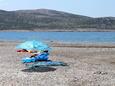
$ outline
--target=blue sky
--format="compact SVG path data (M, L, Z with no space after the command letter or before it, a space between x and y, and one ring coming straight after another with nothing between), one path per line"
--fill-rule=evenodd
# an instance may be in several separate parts
M111 16L115 17L115 0L0 0L0 9L7 10L15 10L30 9L38 9L42 8L49 9L53 9L55 10L68 12L76 14L88 16L93 17L98 17Z

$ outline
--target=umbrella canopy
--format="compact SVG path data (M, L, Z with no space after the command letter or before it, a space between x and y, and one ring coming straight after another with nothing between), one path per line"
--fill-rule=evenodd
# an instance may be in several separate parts
M18 45L17 47L16 45L16 49L20 49L33 50L50 50L50 47L47 45L43 43L38 41L33 40L31 41L27 41Z

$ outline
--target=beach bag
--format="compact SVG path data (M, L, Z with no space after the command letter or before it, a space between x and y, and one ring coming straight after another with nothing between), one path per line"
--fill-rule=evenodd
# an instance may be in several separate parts
M48 55L50 54L46 53L42 53L39 55L35 56L36 61L47 61L48 59Z

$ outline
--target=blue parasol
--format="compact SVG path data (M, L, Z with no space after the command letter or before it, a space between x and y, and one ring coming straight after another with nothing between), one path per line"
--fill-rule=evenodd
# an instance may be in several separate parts
M50 50L50 47L47 45L39 41L33 40L31 41L27 41L18 45L17 47L16 45L16 49L20 49L33 50Z

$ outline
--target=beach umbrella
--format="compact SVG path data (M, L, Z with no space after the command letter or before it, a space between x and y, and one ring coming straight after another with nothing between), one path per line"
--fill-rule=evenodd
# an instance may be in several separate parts
M33 40L31 41L27 41L18 45L17 47L16 45L16 49L20 49L33 50L50 50L50 47L47 45L39 41Z

